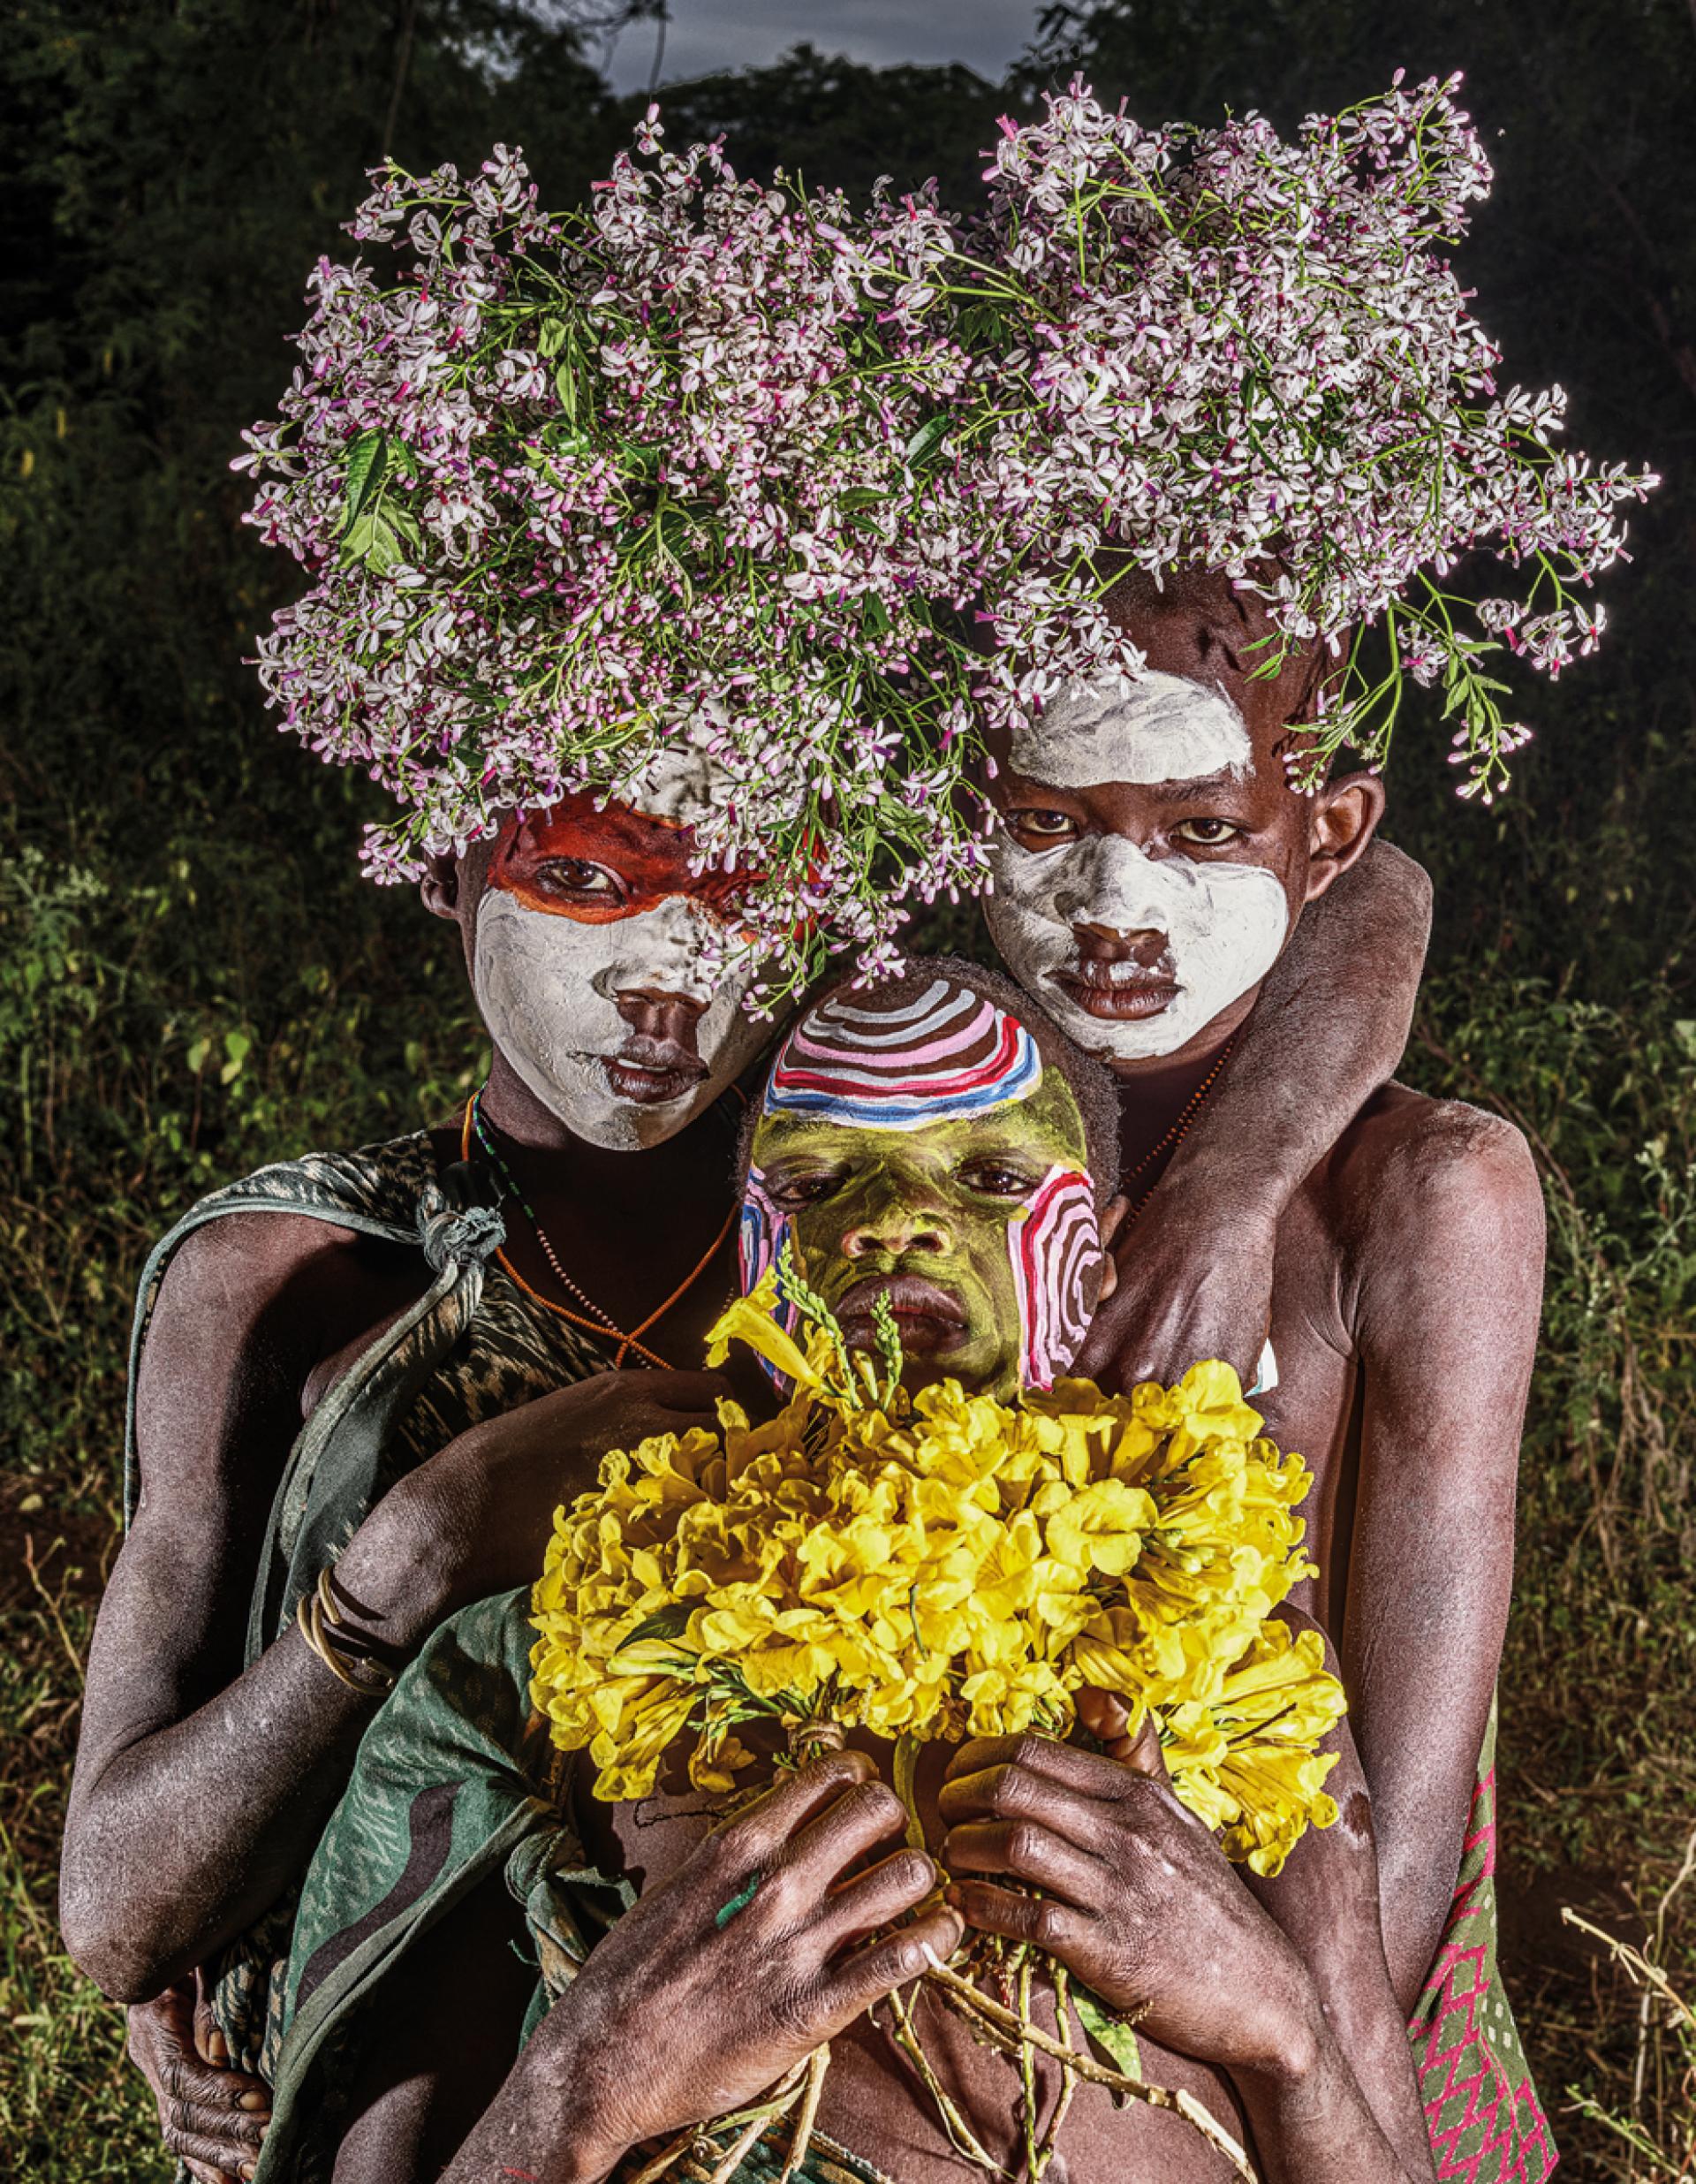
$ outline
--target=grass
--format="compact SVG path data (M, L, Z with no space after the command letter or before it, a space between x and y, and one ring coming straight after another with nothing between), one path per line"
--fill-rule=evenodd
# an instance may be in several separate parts
M1690 1303L1696 1292L1696 1200L1692 1196L1690 1027L1652 990L1609 1010L1576 1007L1540 988L1455 982L1433 988L1410 1068L1428 1088L1491 1099L1531 1134L1548 1190L1552 1245L1544 1346L1526 1444L1518 1592L1503 1674L1502 1802L1506 1977L1571 2177L1692 2184L1693 2033L1680 1996L1696 1992L1696 1884L1685 1869L1696 1801L1696 1619L1686 1574L1696 1543L1688 1454L1696 1394ZM128 1296L150 1229L209 1180L308 1141L352 1142L446 1105L466 1052L460 1029L428 1056L411 1041L414 999L401 1012L349 1022L334 1088L310 1098L302 1059L319 1045L317 1018L251 1041L236 1058L203 1020L185 1020L154 1042L143 1073L102 1079L102 1118L78 1111L78 1088L95 1066L65 1032L134 1042L100 1009L59 1010L35 1048L58 1053L57 1073L33 1080L34 1173L0 1177L1 1422L9 1445L0 1495L0 2142L32 2184L168 2176L141 2082L123 2059L123 2021L67 1963L56 1930L54 1871L92 1616L119 1540L118 1472Z

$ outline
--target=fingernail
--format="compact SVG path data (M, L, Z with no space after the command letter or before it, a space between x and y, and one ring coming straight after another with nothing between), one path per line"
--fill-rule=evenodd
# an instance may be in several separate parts
M252 2113L269 2111L269 2100L268 2095L259 2090L249 2090L240 2095L238 2104L243 2111Z
M260 2127L258 2135L262 2142L268 2135L272 2124L269 2116L267 2120Z
M249 2162L241 2165L238 2171L239 2177L244 2180L244 2184L252 2184L256 2173L256 2165Z
M227 2041L220 2030L215 2028L207 2035L206 2050L208 2059L214 2064L221 2066L227 2066L230 2059Z

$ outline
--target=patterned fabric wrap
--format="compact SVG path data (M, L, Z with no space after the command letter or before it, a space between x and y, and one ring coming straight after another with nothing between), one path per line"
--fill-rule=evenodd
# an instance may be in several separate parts
M1553 2173L1558 2157L1535 2090L1497 1961L1498 1927L1495 1885L1496 1854L1495 1745L1496 1725L1494 1705L1473 1792L1462 1861L1444 1935L1409 2027L1438 2180L1465 2180L1465 2184L1540 2184Z
M427 1927L485 1877L504 1869L508 1891L524 1906L541 1975L526 2035L631 1892L590 1869L563 1809L561 1759L528 1702L532 1633L526 1592L518 1590L459 1612L432 1638L366 1733L349 1789L323 1837L304 1887L288 1975L274 2120L257 2184L323 2184L360 2057L367 2009ZM1451 1916L1411 2029L1440 2179L1481 2184L1541 2184L1556 2160L1496 1968L1493 1823L1480 1832L1479 1816L1493 1814L1494 1725L1492 1720ZM840 2148L816 2148L800 2175L809 2184L880 2184L876 2171ZM782 2138L775 2135L747 2156L733 2184L770 2184L782 2170ZM717 2160L698 2149L688 2184L708 2184ZM634 2155L617 2174L626 2183L642 2166Z
M536 1953L538 1984L525 2036L575 1975L599 1934L634 1901L633 1890L592 1869L564 1814L562 1772L569 1765L527 1702L532 1632L527 1589L485 1600L451 1618L428 1640L365 1734L349 1788L330 1821L303 1884L284 1991L272 2125L259 2161L257 2184L328 2184L374 2006L413 1944L477 1886L497 1873L523 1909ZM803 2184L888 2184L874 2169L822 2141L797 2175ZM784 2141L776 2134L751 2150L737 2174L741 2184L771 2184L783 2172ZM678 2173L703 2184L717 2165L698 2148ZM617 2179L633 2178L645 2160L638 2152L621 2167Z
M134 1397L140 1353L167 1269L185 1238L211 1219L269 1212L305 1217L418 1249L423 1293L417 1308L328 1392L297 1442L278 1490L255 1598L250 1650L269 1642L292 1616L301 1587L341 1551L372 1503L394 1483L473 1424L598 1371L605 1361L587 1337L533 1303L486 1254L499 1239L499 1226L483 1208L456 1211L442 1194L428 1134L420 1133L346 1154L313 1155L267 1167L201 1200L155 1248L142 1274L132 1333L125 1459L125 1510L132 1513L136 1477ZM211 2008L236 2065L269 2075L278 2035L276 2012L296 1911L292 1889L222 1953L212 1968Z
M975 992L939 977L919 997L885 1013L858 1008L841 992L806 1012L785 1041L769 1075L763 1111L814 1116L866 1127L909 1130L977 1114L1022 1099L1039 1087L1043 1071L1040 1053L1028 1030Z
M1089 1326L1093 1301L1089 1279L1102 1261L1101 1233L1094 1187L1087 1173L1051 1166L1023 1216L1008 1224L1007 1243L1021 1316L1020 1384L1028 1389L1047 1391L1076 1358Z

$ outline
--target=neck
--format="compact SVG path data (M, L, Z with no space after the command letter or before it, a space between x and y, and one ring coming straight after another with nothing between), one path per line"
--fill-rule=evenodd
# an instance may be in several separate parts
M1182 1123L1189 1127L1185 1113L1220 1065L1236 1031L1236 1024L1225 1025L1222 1020L1175 1056L1114 1067L1119 1097L1121 1175L1133 1202L1144 1194L1159 1179L1176 1148L1177 1140L1162 1147L1161 1142Z
M728 1177L728 1163L713 1150L724 1126L710 1107L675 1136L638 1151L609 1149L579 1137L529 1089L498 1048L495 1048L481 1101L481 1114L500 1141L502 1152L538 1202L568 1193L577 1202L595 1205L625 1204L670 1194L685 1175L698 1187L704 1165Z

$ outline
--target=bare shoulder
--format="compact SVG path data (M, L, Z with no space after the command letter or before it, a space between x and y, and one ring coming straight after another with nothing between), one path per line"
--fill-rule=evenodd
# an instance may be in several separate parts
M428 1279L418 1254L309 1217L292 1213L247 1212L224 1215L190 1232L174 1254L163 1276L141 1354L137 1383L137 1441L143 1498L175 1483L201 1487L240 1452L287 1445L299 1430L314 1369L367 1335L409 1301Z
M257 1324L284 1302L308 1307L299 1314L303 1334L315 1320L333 1321L364 1293L390 1291L417 1255L320 1218L290 1212L243 1212L223 1215L191 1232L173 1254L162 1283L150 1328L149 1345L168 1335L176 1322L190 1316L203 1334Z
M1345 1266L1360 1283L1389 1270L1397 1281L1460 1280L1470 1292L1488 1282L1532 1280L1541 1291L1544 1221L1541 1187L1525 1134L1501 1116L1466 1103L1435 1098L1392 1082L1373 1096L1344 1134L1325 1166L1321 1189Z

